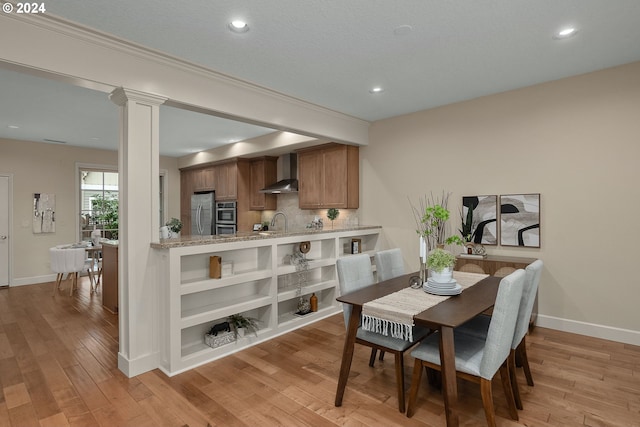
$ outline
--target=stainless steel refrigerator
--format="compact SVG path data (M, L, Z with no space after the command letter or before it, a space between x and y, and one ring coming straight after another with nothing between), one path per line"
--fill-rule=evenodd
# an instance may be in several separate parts
M196 193L191 196L191 235L214 235L216 230L215 223L215 202L214 192L210 192L206 193Z

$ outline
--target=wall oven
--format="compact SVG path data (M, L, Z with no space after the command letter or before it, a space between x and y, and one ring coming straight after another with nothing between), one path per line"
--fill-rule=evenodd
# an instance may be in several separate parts
M216 226L216 235L235 234L236 234L237 230L235 224L223 224L217 223Z
M237 203L234 201L226 201L222 202L216 202L216 234L236 234L237 216Z

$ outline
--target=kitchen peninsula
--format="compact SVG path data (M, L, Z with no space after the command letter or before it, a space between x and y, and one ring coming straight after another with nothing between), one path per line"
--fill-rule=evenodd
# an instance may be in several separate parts
M160 368L169 376L176 374L340 312L343 308L336 300L339 290L335 264L338 258L351 255L353 238L359 240L359 252L373 254L380 249L380 226L357 226L339 229L305 229L289 232L257 232L218 236L185 236L151 244L158 268L158 282L160 286L161 356ZM204 336L213 325L226 321L227 317L237 313L256 319L258 324L258 334L240 337L235 341L213 348L206 345ZM313 293L318 299L318 311L302 316L296 314L299 297L309 300ZM302 242L309 242L306 270L292 264L291 258ZM210 278L210 258L221 257L222 273L220 278Z

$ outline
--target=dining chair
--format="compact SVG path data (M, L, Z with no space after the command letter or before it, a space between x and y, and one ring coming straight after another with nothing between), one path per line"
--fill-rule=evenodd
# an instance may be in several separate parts
M376 273L378 282L380 282L400 276L405 274L404 262L400 248L395 248L391 249L379 251L375 254L374 259L376 267ZM375 359L377 350L372 348L372 359L369 366L373 366L373 359ZM379 357L381 361L384 359L384 351L381 351Z
M70 296L73 295L73 291L77 288L78 273L86 268L87 262L86 252L84 247L78 248L65 248L65 245L60 245L49 249L50 253L50 265L52 270L57 273L56 282L54 288L54 296L60 287L64 274L69 274L70 283Z
M101 282L102 268L102 261L101 250L95 247L91 247L93 248L88 249L88 258L85 265L90 281L91 288L90 290L90 294L97 293Z
M395 248L391 249L379 251L374 255L378 282L384 281L405 274L404 262L400 248Z
M528 330L532 311L539 285L543 264L542 260L537 260L527 266L525 270L525 280L523 292L519 305L518 315L509 357L510 379L513 391L515 401L517 409L523 409L523 407L516 376L516 360L522 366L528 386L534 386L526 349L526 337ZM472 319L459 328L457 332L483 338L487 335L491 318L490 316L480 315Z
M487 424L491 427L496 426L492 392L492 380L499 371L507 401L510 416L515 420L519 420L511 387L507 361L518 315L519 303L522 295L526 272L518 270L500 281L493 312L486 338L482 339L475 336L454 332L455 362L456 373L460 378L479 383ZM413 415L420 385L423 367L430 369L440 370L440 347L438 334L433 334L423 340L411 353L415 360L407 413L408 418Z
M356 343L373 348L369 366L373 366L375 359L375 350L381 350L395 355L395 369L399 412L405 412L404 375L404 353L431 332L431 330L415 326L413 332L414 341L395 338L377 333L363 330L361 326L357 329ZM374 284L374 280L370 256L366 254L361 254L338 259L337 264L340 292L344 294L355 291ZM352 308L350 304L343 304L343 312L346 328L348 328Z

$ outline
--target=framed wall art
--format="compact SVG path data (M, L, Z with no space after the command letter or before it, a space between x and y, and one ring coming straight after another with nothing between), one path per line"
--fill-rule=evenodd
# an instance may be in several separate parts
M51 233L55 232L55 194L39 193L33 193L33 233L37 234L44 233Z
M500 240L502 246L540 247L540 193L534 194L522 194L500 195Z
M480 196L463 196L462 211L462 216L463 228L467 224L471 210L472 221L470 229L465 230L465 233L469 232L472 237L471 242L486 245L497 245L498 237L497 212L497 195L482 195Z

